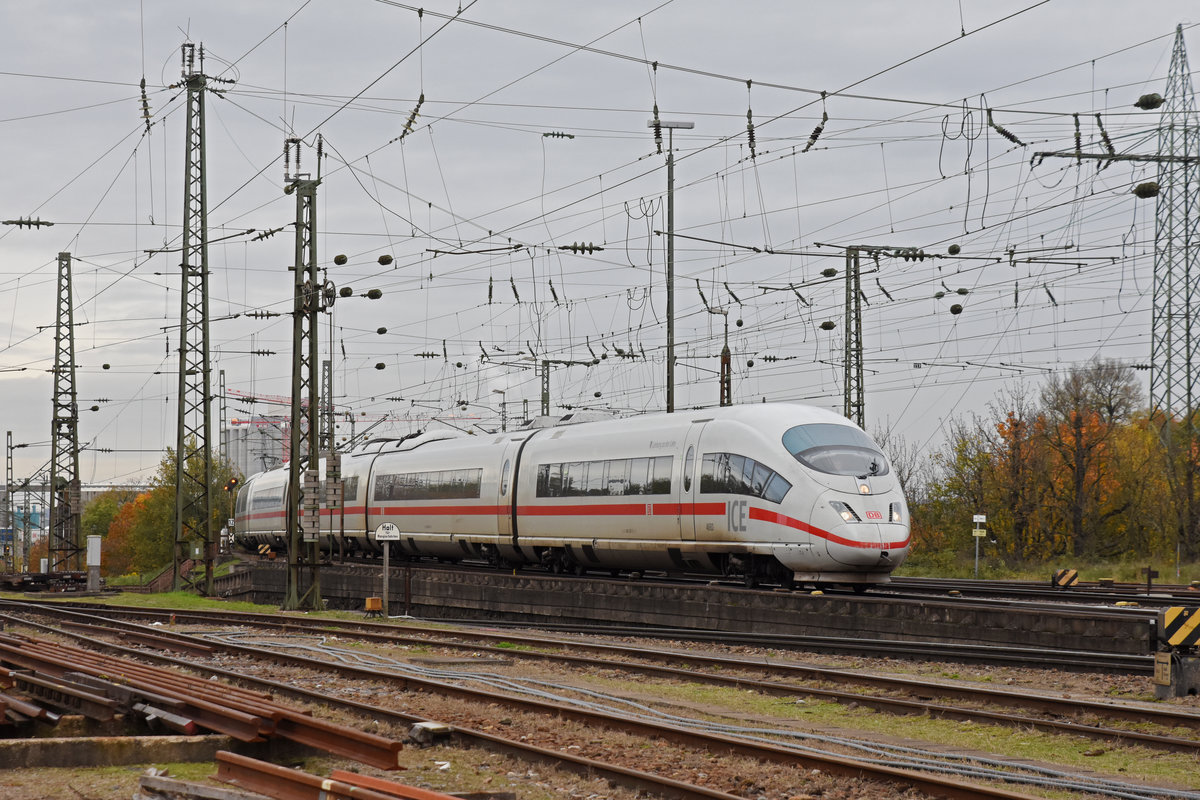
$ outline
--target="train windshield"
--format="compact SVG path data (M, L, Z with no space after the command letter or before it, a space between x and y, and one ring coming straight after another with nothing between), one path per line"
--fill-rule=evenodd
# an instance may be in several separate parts
M875 443L859 429L846 425L819 423L793 427L783 435L782 442L786 449L804 466L823 473L861 477L885 475L889 472L887 459Z

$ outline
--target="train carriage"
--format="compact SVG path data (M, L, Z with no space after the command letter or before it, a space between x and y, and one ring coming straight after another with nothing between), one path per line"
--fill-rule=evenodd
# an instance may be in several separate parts
M323 509L323 547L380 552L370 532L385 521L399 526L402 540L393 546L398 555L454 560L477 557L508 568L537 563L556 571L657 570L726 574L752 582L846 583L860 587L884 581L906 556L909 538L907 510L898 480L878 446L856 426L831 412L794 404L759 404L577 424L569 415L548 426L476 437L452 430L425 433L400 440L373 442L341 457L345 491L344 509ZM247 481L238 500L238 539L245 544L282 542L286 468L260 474Z

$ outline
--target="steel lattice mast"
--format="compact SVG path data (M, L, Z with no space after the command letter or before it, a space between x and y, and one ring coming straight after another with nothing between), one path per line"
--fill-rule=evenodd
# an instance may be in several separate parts
M865 427L865 396L863 366L863 353L860 262L860 248L852 247L846 249L845 294L844 388L844 415L861 427Z
M1197 418L1200 342L1200 265L1196 264L1196 248L1200 241L1200 213L1196 205L1200 198L1200 169L1195 160L1200 153L1200 131L1182 29L1178 25L1165 93L1158 141L1159 165L1159 192L1156 208L1156 220L1150 400L1155 414L1165 421L1164 432L1180 517L1180 544L1192 555L1200 548L1197 538L1197 504L1195 499Z
M79 538L81 507L78 442L78 412L75 382L75 358L73 324L73 303L70 253L58 253L58 268L54 376L54 388L52 402L51 460L49 488L49 569L50 573L82 570L82 548Z
M16 517L13 499L14 482L13 478L14 472L12 431L6 431L5 485L4 508L3 520L10 532L11 538L11 549L6 553L5 564L7 572L11 573L15 572L18 563L17 554L19 543L17 537Z
M199 71L195 69L195 44L185 43L183 47L183 84L187 90L186 146L184 181L184 218L181 267L182 273L176 459L176 505L174 539L174 572L176 589L181 583L181 564L187 557L188 544L197 540L202 543L205 568L205 593L212 593L214 545L211 500L212 466L210 442L210 405L211 395L209 335L207 203L206 199L204 103L207 79L203 72L203 52L201 48Z
M319 458L318 314L322 310L323 288L317 277L317 252L315 224L315 201L320 179L321 150L318 143L316 179L300 173L300 141L291 138L285 144L285 191L296 195L294 286L289 482L287 511L288 551L287 583L282 607L287 610L321 608L318 540L320 531ZM310 575L309 584L303 591L300 585L305 561ZM296 157L296 172L291 174L289 151L294 144Z

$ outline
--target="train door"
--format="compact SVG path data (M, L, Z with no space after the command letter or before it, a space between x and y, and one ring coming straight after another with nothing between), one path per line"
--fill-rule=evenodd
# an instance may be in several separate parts
M681 470L681 479L678 484L676 493L679 512L680 538L685 541L694 541L696 537L695 505L699 490L699 471L701 459L700 448L701 433L708 421L691 424L685 437Z
M520 446L520 441L506 440L503 447L498 480L496 486L496 499L497 533L500 540L511 540L512 534L512 504L515 493L515 488L513 484L513 475L517 452Z

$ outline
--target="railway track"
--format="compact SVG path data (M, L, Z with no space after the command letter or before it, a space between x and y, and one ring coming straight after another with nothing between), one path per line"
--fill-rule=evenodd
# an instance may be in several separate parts
M1033 666L1070 670L1149 675L1154 673L1153 656L1067 650L1053 650L1025 647L874 638L772 634L604 624L553 624L488 620L467 620L455 618L440 621L455 625L470 624L483 627L524 629L532 626L542 630L571 634L624 637L644 637L726 645L739 645L773 649L960 662L978 664ZM187 619L188 612L105 605L100 607L107 614L125 614L144 618L171 619ZM253 613L222 612L224 620L257 624L273 616ZM352 627L358 623L341 621L330 624ZM71 603L72 608L88 604Z
M893 697L863 695L865 686L896 693L898 685L921 696L939 692L964 697L975 693L963 687L933 687L913 681L887 684L884 679L862 676L855 678L852 692L799 687L794 682L798 679L827 682L846 677L843 672L775 663L747 662L728 657L664 651L648 651L644 648L607 645L572 644L542 637L515 638L510 634L433 630L407 631L401 636L383 629L395 627L388 625L327 625L328 620L299 621L292 619L280 622L275 616L274 629L285 636L313 636L315 631L328 635L331 629L339 630L342 637L351 634L394 645L414 642L480 650L485 647L482 642L506 643L509 647L502 649L490 644L487 651L498 651L505 656L544 660L554 659L592 668L618 668L689 680L709 680L698 673L698 665L726 671L751 669L793 681L761 680L723 675L710 675L713 681L769 693L818 696L866 705L878 702L880 707L898 713L904 706L903 700ZM617 716L618 722L609 714L548 706L545 702L505 696L502 702L507 706L548 714L581 716L589 725L634 726L645 735L659 736L686 742L689 746L711 748L732 747L726 734L717 734L716 738L698 739L693 737L711 735L695 733L685 735L657 727L654 721L635 721L628 714ZM497 702L497 692L472 690L461 686L444 685L441 681L406 674L398 680L404 688L450 693L479 702ZM281 658L277 647L267 651L260 647L235 643L222 636L215 644L209 637L203 646L216 646L249 658ZM923 705L928 707L928 713L960 718L957 714L979 714L978 710L958 708L924 699L910 702L907 710L911 712ZM1085 708L1089 714L1107 713L1116 718L1127 713L1145 724L1151 718L1146 708L1123 708L1117 704L1101 703L1102 708ZM1151 736L1139 742L1145 745L1194 751L1197 745L1195 739ZM1155 725L1200 729L1200 717L1187 714L1168 715L1155 719ZM364 672L377 675L379 668L334 664L332 658L316 659L326 669L338 669L344 676L361 678ZM1068 706L1080 707L1078 702L1054 702L1054 698L1026 699L1026 707L1033 708L1036 703L1044 703L1037 710L1052 714L1063 714ZM76 631L86 626L109 625L94 613L74 612ZM211 625L214 618L207 614L176 612L176 622ZM986 690L990 703L1017 704L1020 696L995 690ZM772 749L780 746L773 744L753 756L784 764L789 757ZM142 635L162 635L160 631L149 631L145 627L123 622L115 630L135 631ZM1129 740L1137 738L1133 731L1097 732L1100 736ZM572 651L550 653L511 649L514 645ZM163 636L176 646L198 638L178 635ZM40 605L30 610L34 613L60 615L61 611ZM314 658L292 656L286 658L313 668ZM658 662L656 667L613 660L617 658ZM1025 777L1013 778L1019 785L1028 780L1036 783L1040 779ZM1010 724L1032 724L1037 721L1027 718ZM271 621L259 618L254 624L264 627ZM148 618L156 615L143 612L142 616ZM579 655L585 651L599 655ZM1072 731L1069 725L1059 730ZM94 636L99 630L88 630ZM1004 715L992 713L997 719ZM672 660L677 666L667 666ZM121 615L131 614L123 609Z
M1195 585L1174 585L1162 584L1148 588L1145 584L1133 584L1127 583L1103 585L1096 581L1084 582L1068 587L1052 587L1046 582L961 579L912 578L893 576L890 583L881 589L879 593L894 596L926 597L933 595L966 599L1018 599L1058 605L1071 604L1112 606L1118 604L1154 609L1171 606L1188 605L1200 605L1200 588Z

